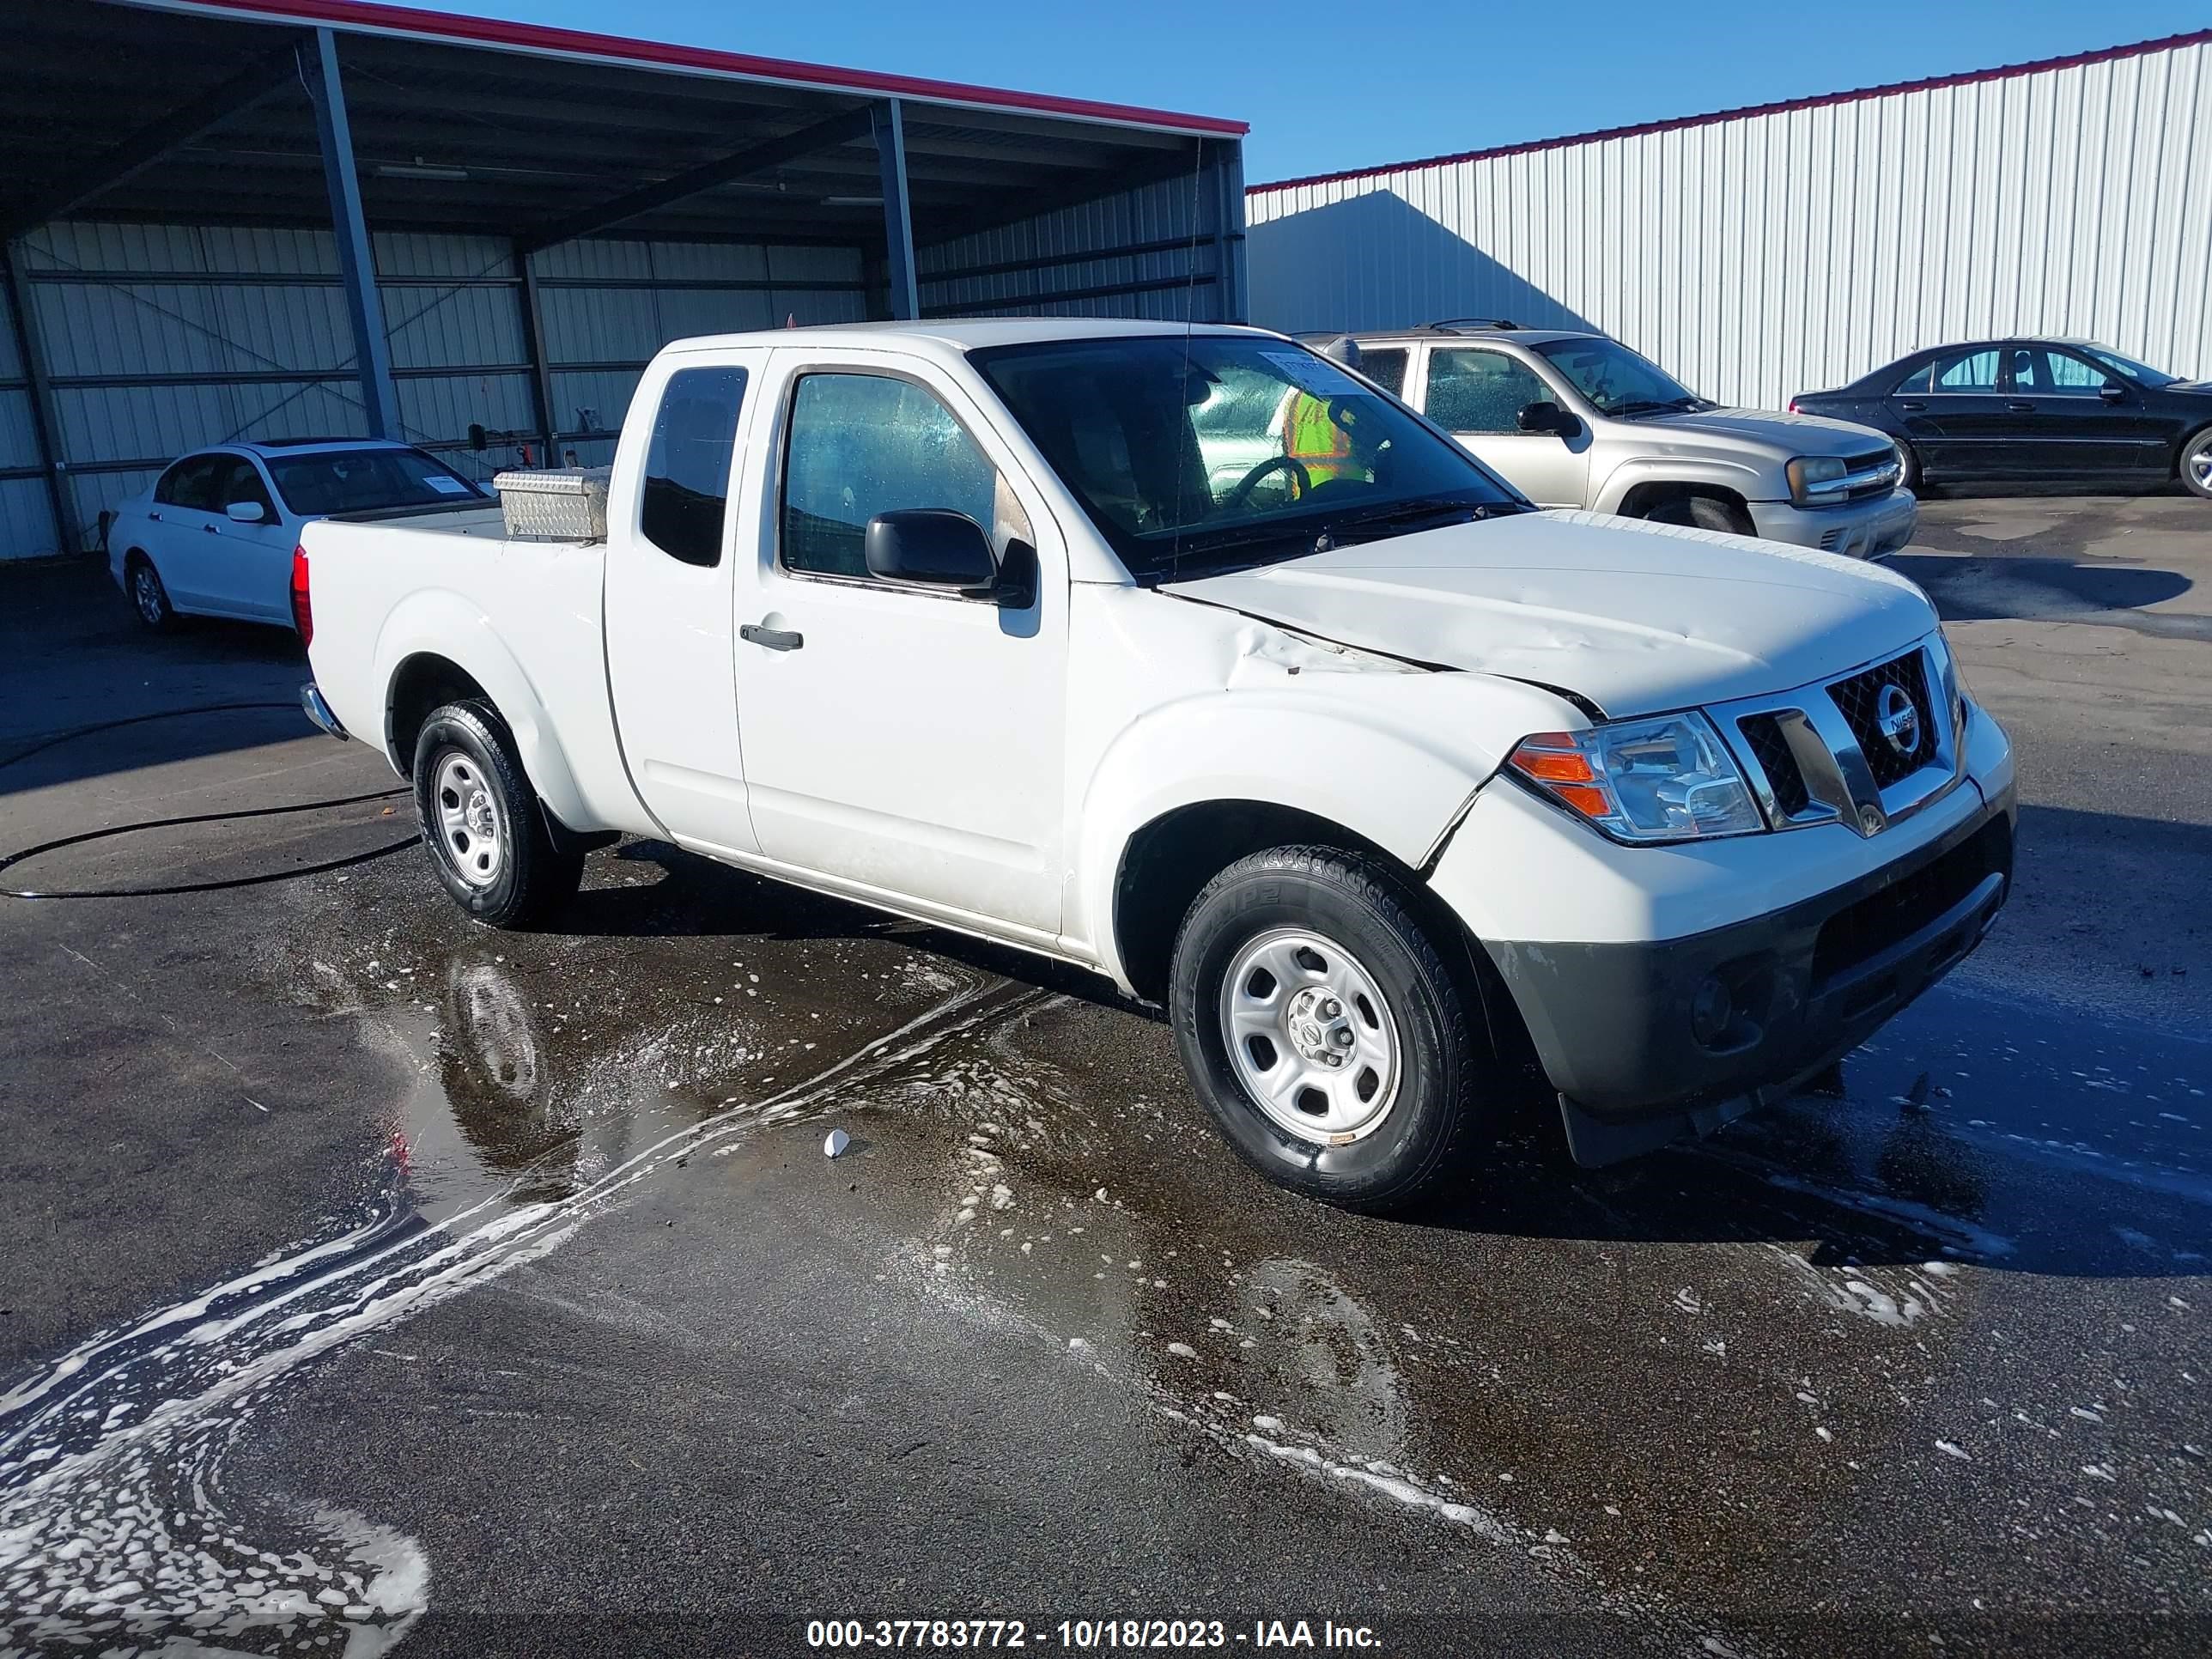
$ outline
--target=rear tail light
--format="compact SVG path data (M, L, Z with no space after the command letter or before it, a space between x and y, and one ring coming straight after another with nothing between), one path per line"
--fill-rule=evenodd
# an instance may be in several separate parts
M1800 409L1798 399L1792 398L1787 406L1787 411L1794 415L1801 414L1804 411Z
M308 556L303 546L296 546L293 555L289 588L290 606L295 626L303 648L312 646L313 626L310 597Z

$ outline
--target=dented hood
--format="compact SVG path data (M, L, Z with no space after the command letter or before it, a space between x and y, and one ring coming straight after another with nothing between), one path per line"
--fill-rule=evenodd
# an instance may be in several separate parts
M1880 567L1793 547L1684 527L1649 526L1587 512L1553 512L1477 522L1350 546L1265 568L1165 585L1166 592L1236 610L1350 646L1466 671L1496 674L1577 692L1616 718L1772 693L1822 678L1907 645L1937 625L1930 602L1916 585Z

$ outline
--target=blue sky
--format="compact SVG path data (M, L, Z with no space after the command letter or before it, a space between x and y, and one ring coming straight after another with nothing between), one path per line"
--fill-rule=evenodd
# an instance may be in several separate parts
M1246 173L1255 183L2072 53L2212 26L2212 0L1853 0L1829 9L1756 0L1711 0L1696 6L1596 0L1314 4L1297 0L1231 6L1127 0L1079 6L1042 0L878 0L732 6L725 0L419 0L424 6L775 56L1227 116L1251 122Z

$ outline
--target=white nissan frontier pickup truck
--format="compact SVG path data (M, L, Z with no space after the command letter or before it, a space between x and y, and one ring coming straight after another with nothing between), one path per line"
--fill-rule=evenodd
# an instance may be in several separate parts
M1974 948L2005 898L2013 862L2014 771L2006 734L1966 694L1926 595L1881 567L1727 533L1534 507L1444 433L1341 366L1265 331L1118 322L1004 320L850 326L685 340L659 352L639 385L607 483L605 537L510 539L495 502L335 518L305 527L293 601L314 672L303 702L325 730L375 740L414 787L432 864L452 897L487 925L556 924L588 848L625 834L661 839L746 870L1084 966L1166 1012L1194 1087L1237 1151L1277 1182L1341 1205L1389 1212L1464 1181L1534 1063L1550 1081L1575 1158L1601 1164L1718 1124L1830 1066Z

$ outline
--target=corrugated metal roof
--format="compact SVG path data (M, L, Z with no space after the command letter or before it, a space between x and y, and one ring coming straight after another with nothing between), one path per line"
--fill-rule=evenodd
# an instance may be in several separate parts
M724 51L351 0L122 0L148 9L217 14L296 24L317 24L350 33L384 33L588 62L615 61L677 72L787 84L816 89L905 97L939 104L1028 112L1196 135L1242 137L1249 125L1241 121L1111 103L754 56Z
M2111 61L2212 41L2212 28L2046 59L1675 118L1409 161L1376 165L1249 185L1248 195L1407 172L1420 168L1492 160L1610 140L1627 138L1942 88L1972 85Z

